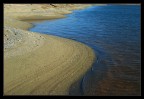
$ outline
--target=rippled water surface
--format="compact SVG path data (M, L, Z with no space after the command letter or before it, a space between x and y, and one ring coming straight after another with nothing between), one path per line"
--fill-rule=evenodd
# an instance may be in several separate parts
M73 87L70 90L70 95L140 95L141 85L141 47L141 41L140 37L141 33L140 28L141 28L140 23L140 5L108 5L106 6L93 6L86 9L80 10L75 10L72 14L68 14L66 18L46 21L39 23L35 23L35 27L31 28L30 31L37 32L54 35L75 40L84 43L93 48L97 56L97 59L94 64L91 70L85 75L80 84L78 89Z

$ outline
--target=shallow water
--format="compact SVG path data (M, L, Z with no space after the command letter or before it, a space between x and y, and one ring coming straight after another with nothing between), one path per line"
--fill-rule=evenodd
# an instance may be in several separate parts
M86 9L80 10L75 10L72 14L68 14L66 18L54 20L46 21L39 23L34 23L35 27L31 28L30 31L37 32L54 35L75 40L83 43L93 48L97 56L97 60L93 65L92 69L86 73L84 77L81 81L79 86L75 89L72 87L70 90L70 95L140 95L141 85L141 46L140 27L141 29L140 22L140 5L108 5L106 6L93 6Z

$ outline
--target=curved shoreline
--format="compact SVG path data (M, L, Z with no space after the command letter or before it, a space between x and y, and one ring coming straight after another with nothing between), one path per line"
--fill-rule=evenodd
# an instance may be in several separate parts
M4 27L5 40L4 47L5 48L4 55L4 94L7 95L68 95L69 89L70 86L77 80L84 75L84 74L91 66L94 61L95 57L95 55L92 49L82 43L67 39L59 37L49 35L34 33L27 31L26 31L29 27L33 27L29 23L21 21L15 18L9 16L3 21L5 22Z

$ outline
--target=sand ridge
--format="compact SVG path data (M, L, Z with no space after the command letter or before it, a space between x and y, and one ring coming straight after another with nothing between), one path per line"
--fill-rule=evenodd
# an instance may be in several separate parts
M26 14L31 13L32 9L42 7L42 9L38 9L38 11L44 12L48 12L48 9L55 9L55 16L57 16L56 9L65 9L63 12L65 14L71 12L70 10L83 7L77 7L81 5L60 5L62 4L53 5L25 4L27 5L21 4L4 4L4 95L68 95L69 91L69 87L77 80L83 76L86 71L90 68L95 58L95 55L92 49L85 45L81 43L71 40L55 36L35 33L25 30L32 26L30 23L22 21L24 18L29 19L35 19L35 16L40 14L38 12L36 15L37 10L34 9L30 16ZM49 19L50 14L48 17L44 15L44 19ZM57 14L59 14L63 16L62 11ZM43 18L38 16L37 18L41 19ZM84 4L83 8L87 6ZM20 16L24 17L20 19Z
M39 34L31 32L26 31L19 29L14 28L6 26L4 28L5 35L4 33L4 51L5 53L4 58L8 58L12 56L22 55L35 50L43 45L44 41L45 38Z

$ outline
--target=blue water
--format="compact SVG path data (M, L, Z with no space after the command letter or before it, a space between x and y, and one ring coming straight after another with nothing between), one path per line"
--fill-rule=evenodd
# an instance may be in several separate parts
M140 22L140 5L108 5L106 6L93 6L86 9L80 10L75 10L72 14L68 14L66 18L46 21L39 23L34 23L35 27L31 28L30 31L37 32L54 35L75 40L83 43L89 46L94 49L95 53L96 53L97 59L93 65L92 69L86 73L78 87L75 90L74 84L70 89L70 95L140 95L141 85L141 47L141 34L140 27L141 29Z

